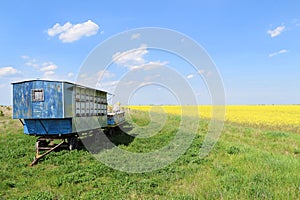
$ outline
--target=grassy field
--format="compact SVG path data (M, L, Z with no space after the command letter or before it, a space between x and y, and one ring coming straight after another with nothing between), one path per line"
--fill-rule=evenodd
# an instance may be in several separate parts
M0 108L5 110L5 116L0 117L0 162L1 166L0 177L0 199L300 199L300 134L291 132L271 130L265 127L261 128L254 128L226 123L221 137L210 154L203 159L199 159L198 152L208 128L208 121L204 120L200 121L196 137L187 152L176 161L162 169L147 173L128 173L115 170L110 168L96 160L89 152L84 149L71 151L65 150L54 152L45 157L42 161L33 167L28 166L34 155L34 148L35 138L23 134L19 121L12 120L6 108ZM174 135L181 118L177 116L168 114L166 125L156 134L150 138L131 138L130 143L123 144L128 140L128 136L122 133L110 139L121 148L133 152L146 152L165 145ZM140 110L132 114L132 122L142 125L149 124L149 116Z

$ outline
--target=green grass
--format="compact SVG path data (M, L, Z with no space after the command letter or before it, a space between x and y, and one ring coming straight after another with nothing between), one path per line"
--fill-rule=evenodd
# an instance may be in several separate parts
M183 156L171 164L164 168L153 172L136 174L123 172L112 169L96 160L87 150L81 150L69 151L65 150L54 152L46 156L43 160L33 167L28 166L34 155L34 148L35 138L23 134L18 121L5 116L0 118L0 199L145 199L300 199L300 135L279 131L270 131L226 124L219 140L209 155L202 160L198 156L200 147L206 134L208 121L200 121L198 132L192 144ZM149 152L164 146L173 138L177 130L180 119L170 115L167 119L167 125L163 126L161 130L150 138L131 138L130 143L123 144L129 138L125 135L119 135L111 139L121 148L133 152ZM137 112L133 114L132 121L141 125L149 125L149 118L146 114ZM144 134L138 131L134 134Z

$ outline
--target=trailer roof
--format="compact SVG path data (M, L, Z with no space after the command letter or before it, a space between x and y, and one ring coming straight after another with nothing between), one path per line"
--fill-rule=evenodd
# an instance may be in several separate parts
M78 84L67 81L52 80L38 79L33 79L31 80L27 80L16 82L10 83L13 84L18 84L28 82L38 81L51 82L57 82L66 83L76 86L82 87L84 88L96 90L110 94L111 93L109 93L106 91L105 91L98 89L86 86L85 86Z
M72 84L76 85L74 83L66 81L53 80L39 79L29 79L31 80L27 80L19 81L11 83L12 84L16 84L28 82L36 81L40 81L55 82L63 82Z

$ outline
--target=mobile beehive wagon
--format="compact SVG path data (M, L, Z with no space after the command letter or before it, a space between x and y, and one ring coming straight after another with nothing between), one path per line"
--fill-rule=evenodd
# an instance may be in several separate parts
M38 136L36 143L36 155L31 165L35 164L39 159L62 145L67 145L70 150L76 148L78 141L78 133L80 132L107 127L107 92L102 91L72 83L63 81L33 80L13 83L13 118L21 121L24 127L24 133L30 135ZM54 140L61 140L60 144L50 144ZM43 150L43 154L38 153Z

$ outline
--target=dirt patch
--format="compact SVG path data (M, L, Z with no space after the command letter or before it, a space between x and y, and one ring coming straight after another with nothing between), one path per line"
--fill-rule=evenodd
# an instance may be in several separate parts
M5 115L3 116L7 116L11 117L12 115L12 106L5 106L1 105L0 107L0 111L3 111L1 112Z

